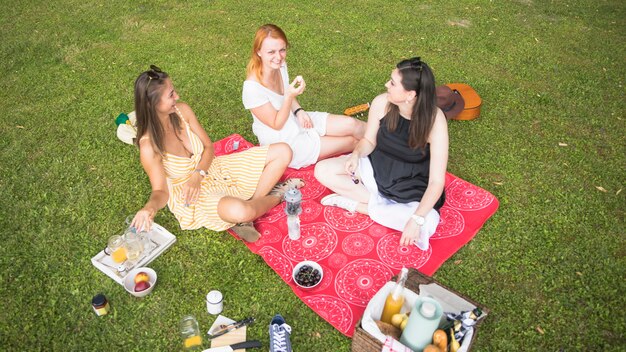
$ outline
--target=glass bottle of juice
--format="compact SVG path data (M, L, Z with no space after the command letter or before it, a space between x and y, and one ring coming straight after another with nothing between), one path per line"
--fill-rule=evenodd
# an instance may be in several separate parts
M405 298L403 294L404 287L407 279L408 273L408 269L403 267L398 277L395 285L390 294L387 296L381 317L381 321L391 324L391 319L393 315L399 313L402 307Z

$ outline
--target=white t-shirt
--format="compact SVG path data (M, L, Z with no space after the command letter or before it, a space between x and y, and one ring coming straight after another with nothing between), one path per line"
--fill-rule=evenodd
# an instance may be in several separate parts
M321 140L320 142L320 136L325 134L327 113L313 112L307 112L311 118L314 126L314 129L305 129L300 127L294 114L290 111L289 116L282 129L276 130L268 126L262 122L252 113L253 121L252 129L259 141L260 145L266 145L279 142L285 142L291 146L293 153L293 157L289 167L298 169L315 163L319 157ZM278 112L284 103L284 96L273 91L253 80L246 80L243 85L242 98L244 107L249 110L264 105L269 101ZM281 77L285 92L289 84L289 79L286 64L280 68Z

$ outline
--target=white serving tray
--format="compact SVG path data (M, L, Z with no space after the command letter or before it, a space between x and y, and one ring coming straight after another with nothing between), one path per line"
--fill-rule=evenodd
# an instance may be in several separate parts
M176 242L176 237L163 227L153 222L150 238L154 245L154 248L148 253L144 253L137 263L131 267L127 267L125 272L121 275L117 270L118 264L114 263L109 255L104 254L104 250L100 251L97 255L91 258L91 261L94 266L121 285L122 285L126 274L136 267L140 267L145 266L151 262Z

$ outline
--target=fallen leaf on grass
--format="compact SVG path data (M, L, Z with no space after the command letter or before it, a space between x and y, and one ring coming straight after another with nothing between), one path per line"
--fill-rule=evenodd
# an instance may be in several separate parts
M562 147L564 147L568 146L568 144L561 142L559 142L558 145Z
M494 181L493 184L501 186L499 185L503 185L503 182L500 182Z
M457 21L453 21L449 20L448 23L448 25L454 26L458 26L466 28L470 27L471 23L469 20L462 19L464 20Z
M321 338L321 334L319 332L315 332L314 335L314 337L319 338Z
M577 270L576 274L579 276L582 276L583 275L582 272L578 272Z
M539 326L536 327L537 333L538 331L541 335L545 334L544 330Z
M455 265L459 265L462 261L463 260L455 260L454 263Z
M23 129L24 129L24 126L18 125L16 125L16 128Z
M595 186L598 190L606 193L607 191L607 190L600 186Z
M617 194L621 193L622 189L619 189L616 193L615 195L619 195Z

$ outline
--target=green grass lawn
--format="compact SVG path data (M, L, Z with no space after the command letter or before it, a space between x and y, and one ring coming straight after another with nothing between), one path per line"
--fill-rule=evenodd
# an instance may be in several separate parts
M0 351L174 351L182 347L177 324L185 314L195 314L205 332L214 319L207 314L203 296L213 288L225 293L224 314L232 318L255 317L259 321L248 329L248 338L268 343L267 325L274 313L281 312L293 328L292 342L298 351L349 351L351 342L303 304L263 260L230 235L206 230L181 231L169 210L160 211L155 220L178 236L176 244L151 264L160 277L156 289L144 299L135 298L91 265L90 258L104 247L107 237L121 230L126 216L138 210L149 196L150 184L138 161L138 150L116 140L114 118L121 112L133 111L133 82L139 73L154 63L171 74L182 100L190 104L214 141L236 132L254 142L250 117L241 104L241 87L255 29L268 21L283 27L292 43L288 56L291 74L305 76L308 90L300 99L303 106L338 113L347 107L369 101L380 92L396 62L405 57L420 56L433 67L439 84L464 81L474 86L483 98L482 114L476 121L450 122L450 172L495 194L501 207L471 242L447 261L433 277L490 308L492 313L479 330L476 351L546 351L623 350L626 329L625 274L625 111L626 5L621 1L540 1L310 1L250 2L200 0L190 1L5 1L0 16L0 59L4 73L0 79L0 229ZM113 306L110 315L98 318L91 309L91 297L104 292Z

